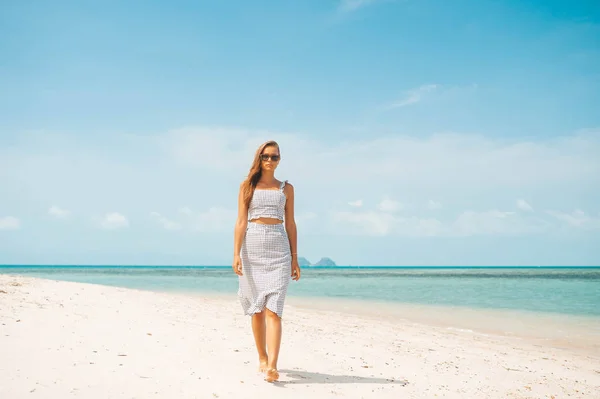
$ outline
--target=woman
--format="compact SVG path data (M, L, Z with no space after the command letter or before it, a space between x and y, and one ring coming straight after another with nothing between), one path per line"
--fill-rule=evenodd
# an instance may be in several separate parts
M259 359L259 371L265 373L265 381L272 382L278 380L277 364L282 333L281 320L290 277L296 281L300 279L300 269L297 258L297 234L294 216L294 187L286 181L278 181L275 177L275 172L280 160L279 145L274 141L268 141L260 146L257 151L247 179L241 184L238 199L238 216L235 228L233 269L238 276L239 284L238 296L245 315L251 316L252 329Z

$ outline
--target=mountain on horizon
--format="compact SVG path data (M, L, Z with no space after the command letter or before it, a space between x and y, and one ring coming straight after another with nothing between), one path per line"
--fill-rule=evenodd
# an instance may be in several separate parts
M335 262L330 258L326 257L322 257L319 261L313 264L307 259L304 257L299 257L298 260L300 266L303 267L328 267L337 266Z

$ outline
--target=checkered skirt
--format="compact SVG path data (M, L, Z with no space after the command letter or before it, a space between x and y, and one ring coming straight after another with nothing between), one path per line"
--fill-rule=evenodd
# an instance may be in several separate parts
M249 222L241 250L242 270L244 276L239 276L239 283L238 296L245 315L250 315L262 311L266 308L282 317L285 298L291 277L291 257L289 241L283 224L262 224Z

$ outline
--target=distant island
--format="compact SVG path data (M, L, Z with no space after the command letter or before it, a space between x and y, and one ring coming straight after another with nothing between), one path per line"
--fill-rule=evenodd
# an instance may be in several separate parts
M337 266L335 262L331 259L327 257L323 257L317 262L313 264L305 258L304 257L300 257L299 256L298 261L300 267L328 267Z

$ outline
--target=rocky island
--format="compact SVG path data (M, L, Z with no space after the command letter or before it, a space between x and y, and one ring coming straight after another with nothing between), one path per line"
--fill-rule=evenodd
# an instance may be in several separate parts
M305 258L303 257L299 257L298 260L300 267L328 267L337 266L335 262L330 258L326 257L321 258L319 261L313 264Z

